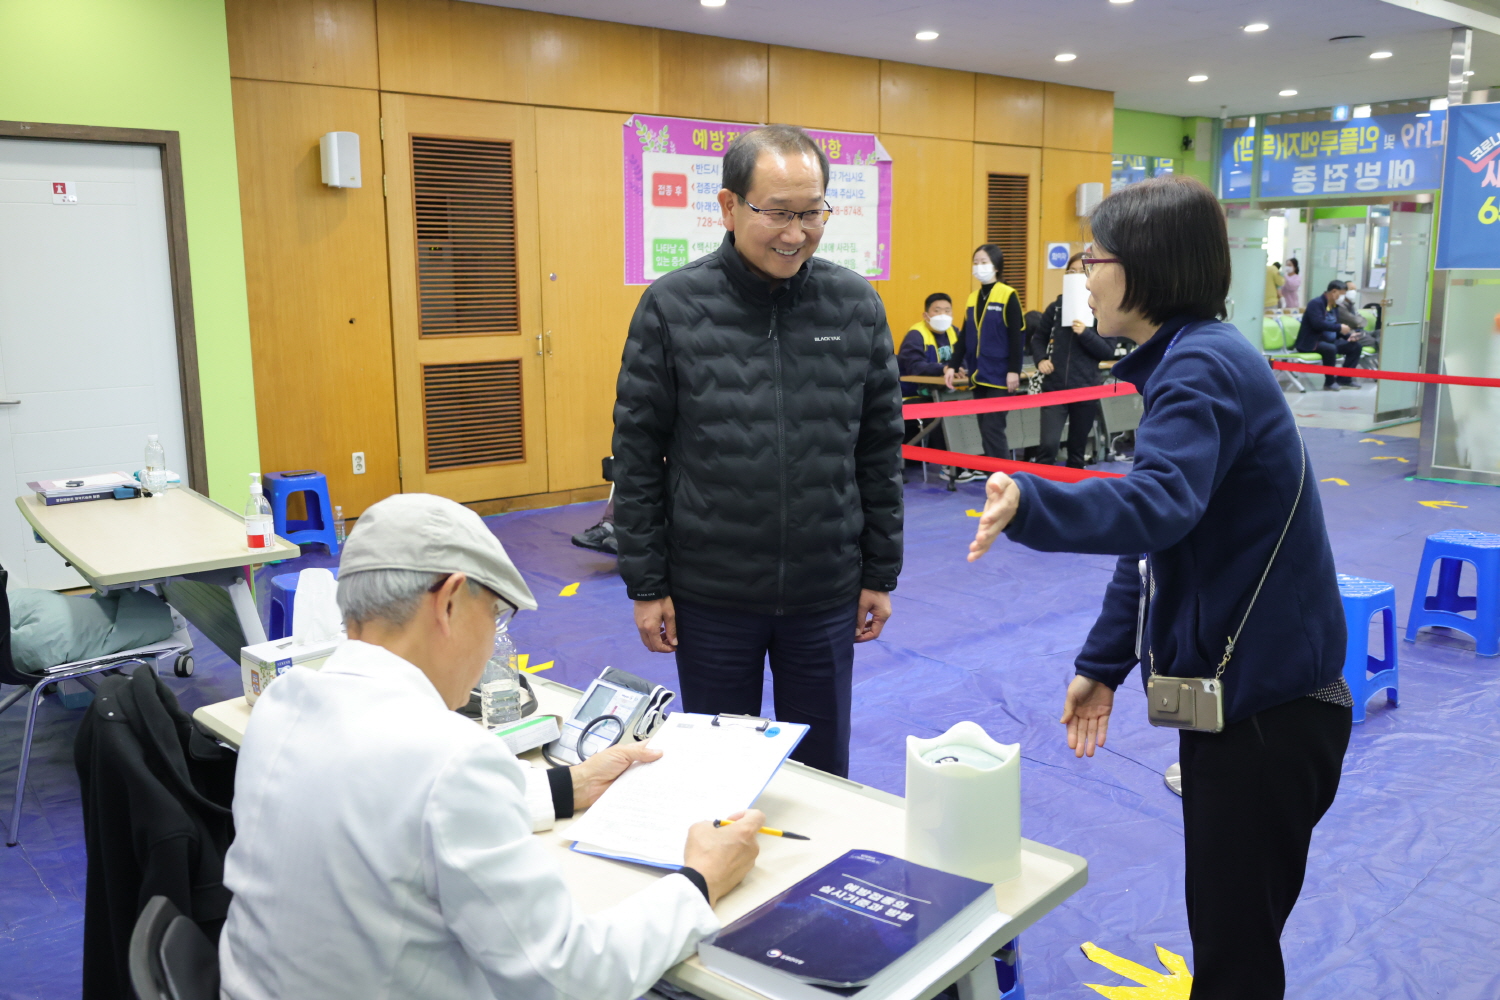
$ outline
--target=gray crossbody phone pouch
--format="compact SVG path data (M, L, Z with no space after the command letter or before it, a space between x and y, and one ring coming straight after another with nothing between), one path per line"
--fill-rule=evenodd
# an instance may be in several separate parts
M1222 658L1213 677L1176 677L1157 674L1153 651L1149 652L1150 673L1147 679L1148 719L1153 726L1217 733L1224 729L1224 689L1222 678L1240 636L1289 529L1303 493L1307 460L1305 443L1298 439L1302 446L1302 466L1297 495L1285 526L1234 635L1229 638ZM1139 660L1145 635L1148 601L1154 594L1154 581L1145 558L1139 564L1141 576L1141 594L1138 614L1137 655Z

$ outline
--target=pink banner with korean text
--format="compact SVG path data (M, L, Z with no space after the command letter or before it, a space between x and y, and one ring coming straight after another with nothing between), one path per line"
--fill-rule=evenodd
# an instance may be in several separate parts
M719 201L723 154L733 140L758 126L751 124L718 122L636 114L623 124L625 235L625 284L645 284L718 249L725 236ZM807 130L829 158L830 174L826 197L833 213L815 255L853 270L872 281L889 279L892 184L892 161L874 134Z

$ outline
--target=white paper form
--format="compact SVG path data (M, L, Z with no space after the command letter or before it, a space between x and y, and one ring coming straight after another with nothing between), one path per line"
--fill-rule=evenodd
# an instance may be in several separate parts
M1082 319L1086 327L1094 325L1094 316L1088 305L1087 276L1082 274L1064 274L1063 279L1062 310L1062 322L1066 325L1070 325L1076 320Z
M632 765L566 832L580 852L665 867L681 866L688 828L696 822L722 818L751 806L808 729L807 725L773 721L763 731L741 721L714 725L714 715L673 713L648 743L664 755L655 762Z

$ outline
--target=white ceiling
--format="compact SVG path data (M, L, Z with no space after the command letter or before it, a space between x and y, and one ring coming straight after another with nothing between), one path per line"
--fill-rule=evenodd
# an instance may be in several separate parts
M1380 0L1137 0L1121 5L1102 0L728 0L722 8L705 8L696 0L498 0L497 5L1112 90L1118 107L1183 115L1219 115L1223 105L1230 115L1445 95L1451 22ZM1500 85L1500 36L1475 31L1473 86ZM1269 31L1246 35L1240 26L1257 21L1269 23ZM918 30L938 30L938 40L918 43L913 36ZM1381 48L1395 53L1389 60L1369 60L1368 54ZM1063 65L1052 58L1059 52L1075 52L1077 60ZM1363 39L1330 44L1328 37L1361 34ZM1201 72L1210 76L1206 83L1189 84L1186 77ZM1277 97L1286 87L1300 91L1296 98Z

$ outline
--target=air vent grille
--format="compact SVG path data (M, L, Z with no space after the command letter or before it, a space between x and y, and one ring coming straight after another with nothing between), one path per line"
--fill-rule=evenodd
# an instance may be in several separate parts
M424 416L427 468L430 472L525 461L521 360L508 360L426 365L422 367Z
M988 188L986 230L986 242L998 245L1004 253L1004 265L1000 280L1014 288L1023 304L1027 302L1027 289L1029 194L1030 176L990 173L988 177Z

